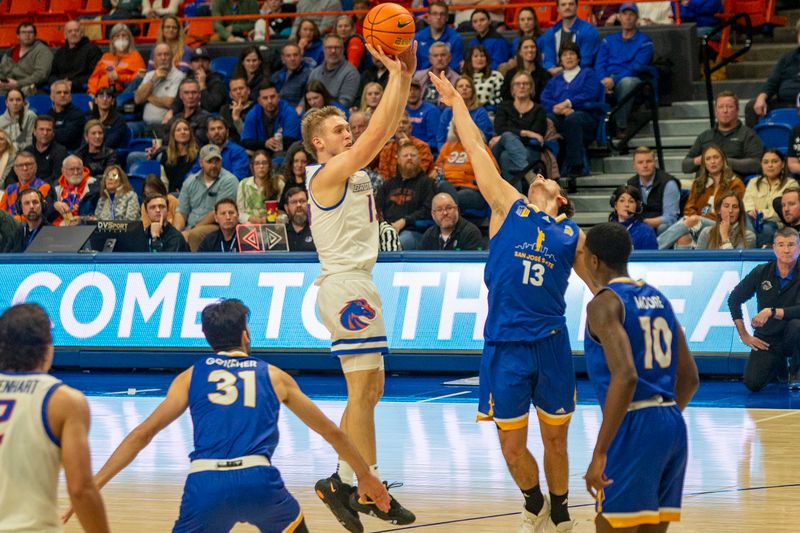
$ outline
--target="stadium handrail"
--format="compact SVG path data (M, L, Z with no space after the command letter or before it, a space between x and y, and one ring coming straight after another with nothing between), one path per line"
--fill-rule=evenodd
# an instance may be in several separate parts
M324 16L366 14L370 10L340 10L336 11L327 11L292 13L249 14L217 16L189 17L177 17L181 22L185 24L192 20L209 21L222 21L255 20L278 18L303 18ZM552 0L507 4L495 4L491 3L465 6L449 6L449 11L459 11L482 8L489 10L497 10L511 8L553 6ZM158 20L160 18L142 18L103 20L99 17L94 19L83 19L77 20L83 26L99 26L104 27L121 23L142 26ZM581 5L619 5L619 0L583 0ZM37 27L63 26L68 20L44 20L35 22ZM427 12L426 7L408 9L414 14L423 14ZM680 24L680 11L675 9L675 24ZM638 0L637 3L649 3L661 2L665 0ZM678 5L680 0L670 0L670 4Z
M658 111L657 87L652 76L648 76L630 92L618 101L605 116L607 142L609 146L623 154L628 153L628 142L649 123L652 122L659 168L665 168L665 166ZM610 126L613 117L620 112L626 103L638 97L643 94L651 113L647 120L641 121L637 124L636 128L627 132L625 139L615 145Z
M715 121L713 87L711 78L713 73L725 67L747 53L751 49L753 41L753 29L750 17L747 13L737 13L717 25L708 34L703 36L701 50L702 50L706 95L709 113L710 127L715 128ZM730 54L724 53L724 45L721 49L713 65L711 64L712 50L712 40L715 36L720 35L719 42L728 44L731 30L735 26L740 27L736 21L743 21L746 35L744 47Z

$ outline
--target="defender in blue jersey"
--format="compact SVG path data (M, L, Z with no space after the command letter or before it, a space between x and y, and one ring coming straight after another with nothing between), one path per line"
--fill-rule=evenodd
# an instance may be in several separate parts
M238 300L225 300L206 307L202 313L202 328L208 342L217 353L200 359L173 381L165 399L148 418L127 436L96 475L98 486L102 487L131 462L153 437L189 408L194 429L194 451L190 454L191 464L174 532L227 532L238 522L253 524L263 532L307 532L299 504L285 487L279 472L270 462L278 441L278 419L280 404L284 404L306 424L329 442L339 454L350 462L358 477L360 495L373 501L380 510L389 511L389 497L385 487L370 471L369 467L345 434L305 396L291 377L279 369L250 356L250 336L247 324L248 309Z
M484 332L485 344L481 361L480 382L479 420L493 420L497 426L502 450L510 472L525 498L519 532L555 531L563 533L572 531L573 524L568 511L568 473L567 436L569 419L575 407L575 375L565 316L565 294L572 269L592 288L581 258L584 235L567 214L571 206L557 183L539 176L532 182L526 198L501 177L463 100L449 81L431 74L430 78L438 90L442 102L452 107L456 130L474 167L479 190L491 207L489 257L485 266L485 282L488 288L488 312ZM548 484L549 499L541 492L538 465L527 447L528 422L531 403L536 407L544 449L545 472Z
M632 246L628 232L618 224L606 223L591 228L586 237L586 266L595 284L601 288L587 307L587 330L585 340L585 356L589 377L596 390L604 415L590 465L585 476L587 489L596 500L597 516L595 520L597 532L617 531L651 533L666 531L670 522L680 520L681 497L688 453L686 425L681 414L698 387L699 380L696 366L690 353L681 327L668 300L660 291L641 281L633 281L628 277L627 262Z

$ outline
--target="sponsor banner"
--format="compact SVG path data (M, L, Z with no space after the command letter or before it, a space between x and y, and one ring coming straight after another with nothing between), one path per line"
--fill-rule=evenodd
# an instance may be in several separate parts
M199 316L204 306L219 298L239 298L251 309L250 328L254 349L324 350L330 347L329 336L316 310L318 264L231 260L221 257L213 263L168 262L165 255L165 262L106 262L99 257L93 262L16 262L5 267L0 283L0 307L4 308L13 302L30 301L42 304L53 319L55 344L62 347L108 348L205 348ZM373 272L381 296L390 349L415 352L478 351L482 348L482 333L487 311L487 291L483 281L482 255L473 262L380 262ZM750 351L739 341L727 307L727 296L740 279L760 262L734 260L726 261L666 262L651 261L631 263L631 277L644 279L662 290L672 303L693 352L724 355ZM567 294L567 322L573 350L582 351L585 323L585 306L592 296L574 273ZM755 312L755 298L744 311L746 324Z

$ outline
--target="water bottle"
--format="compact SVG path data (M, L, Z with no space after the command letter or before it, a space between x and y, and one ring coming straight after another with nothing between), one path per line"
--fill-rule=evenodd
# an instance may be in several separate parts
M443 168L443 164L440 164L437 168L435 179L437 187L441 185L441 183L445 181L445 176Z
M277 152L282 152L283 150L283 128L279 127L277 131L275 132L274 137L278 145L278 149Z
M763 212L759 211L758 210L754 223L754 229L756 233L762 233L764 226L764 216Z

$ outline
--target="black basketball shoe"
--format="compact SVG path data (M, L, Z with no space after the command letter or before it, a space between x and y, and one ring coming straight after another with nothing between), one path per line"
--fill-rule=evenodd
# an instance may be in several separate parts
M334 473L331 477L319 480L315 485L315 490L317 495L330 510L338 521L344 528L353 533L362 533L364 529L357 512L350 505L351 495L355 494L357 500L356 488L342 482L338 474Z
M365 502L360 499L357 491L354 491L350 497L350 507L357 511L380 519L396 525L405 525L413 523L417 517L409 510L405 508L390 494L390 508L388 513L381 511L373 502L367 501ZM384 481L387 489L402 486L402 483L396 483L388 484Z

